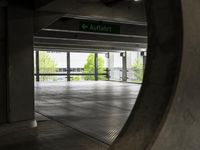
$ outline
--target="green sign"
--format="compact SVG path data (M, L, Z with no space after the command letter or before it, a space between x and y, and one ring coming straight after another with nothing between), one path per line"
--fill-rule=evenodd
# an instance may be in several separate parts
M116 34L120 34L120 25L106 23L100 22L93 22L81 21L80 24L79 30L81 31L90 32L105 33Z

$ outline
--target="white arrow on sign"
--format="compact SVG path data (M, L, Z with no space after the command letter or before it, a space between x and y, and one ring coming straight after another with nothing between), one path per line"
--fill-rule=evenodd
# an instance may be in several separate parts
M84 24L81 26L83 30L87 29L88 27L88 26Z

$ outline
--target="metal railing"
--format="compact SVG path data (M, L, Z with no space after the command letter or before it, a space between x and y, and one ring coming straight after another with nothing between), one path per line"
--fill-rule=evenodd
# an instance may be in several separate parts
M105 76L105 79L108 80L110 79L109 71L110 71L107 67L105 70L105 73L101 73L95 74L95 72L93 73L80 73L66 72L62 72L48 73L50 72L44 73L34 73L34 77L35 75L36 79L39 79L38 82L39 80L40 82L40 77L51 76L49 77L62 76L66 76L64 77L69 79L70 77L70 79L74 77L71 76L91 76L89 77L93 76L96 80L96 78L94 77Z

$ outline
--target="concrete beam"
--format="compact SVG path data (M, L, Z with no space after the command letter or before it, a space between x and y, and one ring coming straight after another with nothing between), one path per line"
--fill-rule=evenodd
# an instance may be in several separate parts
M36 47L39 48L45 48L43 49L47 48L56 49L56 48L69 49L74 48L82 50L81 49L85 50L83 49L88 49L87 51L91 50L89 49L94 50L100 50L98 51L105 50L105 51L112 50L118 51L121 50L134 51L138 51L138 49L142 48L143 50L143 47L135 47L137 46L132 47L118 46L103 46L99 45L98 47L98 45L94 46L86 45L88 46L80 45L66 45L51 43L35 43L34 45L35 49Z
M121 23L111 22L107 21L107 22L100 20L93 20L83 19L65 18L63 17L52 24L45 29L48 29L52 31L59 30L60 30L60 33L63 29L63 32L73 32L80 33L81 27L81 22L86 22L104 24L109 24L117 26L121 27L120 28L120 34L115 34L115 36L120 36L124 35L129 36L127 35L138 36L143 36L147 38L147 29L146 25L139 25L129 24ZM90 32L91 34L95 32ZM98 34L102 34L100 33L95 33Z
M147 37L121 37L113 35L101 35L97 34L83 33L74 33L59 31L53 31L47 30L49 31L44 30L37 34L36 35L36 36L50 38L70 39L79 40L86 40L101 41L118 42L138 43L147 43Z
M147 45L146 43L137 43L121 42L117 42L103 41L87 40L71 39L54 38L44 37L36 37L35 35L34 39L34 43L37 44L37 43L40 44L51 43L57 45L67 45L71 46L69 45L85 46L104 47L104 46L111 47L128 47L132 49L136 47L145 47L146 49Z
M92 52L96 53L94 52L118 52L123 50L109 49L103 49L87 48L74 48L58 47L54 47L38 46L34 46L34 50L48 51L52 51L65 52L84 52L82 51L90 53Z
M147 45L146 44L136 43L129 43L111 42L94 41L82 40L73 40L52 38L36 37L34 39L34 47L42 46L43 47L57 47L70 48L84 48L93 49L91 48L98 49L111 49L122 50L120 49L135 51L139 48L146 48Z
M34 14L34 34L38 33L41 29L47 27L59 19L64 15L63 13L55 12L49 11L51 12L41 11L35 11Z

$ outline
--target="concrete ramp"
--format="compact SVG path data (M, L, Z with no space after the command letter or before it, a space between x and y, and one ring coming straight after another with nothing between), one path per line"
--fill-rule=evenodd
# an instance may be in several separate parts
M149 37L148 56L147 64L143 86L140 92L136 106L135 106L129 119L121 133L109 150L199 150L200 146L200 74L200 0L190 0L165 0L159 1L151 0L147 0L146 5L148 24L148 33Z

